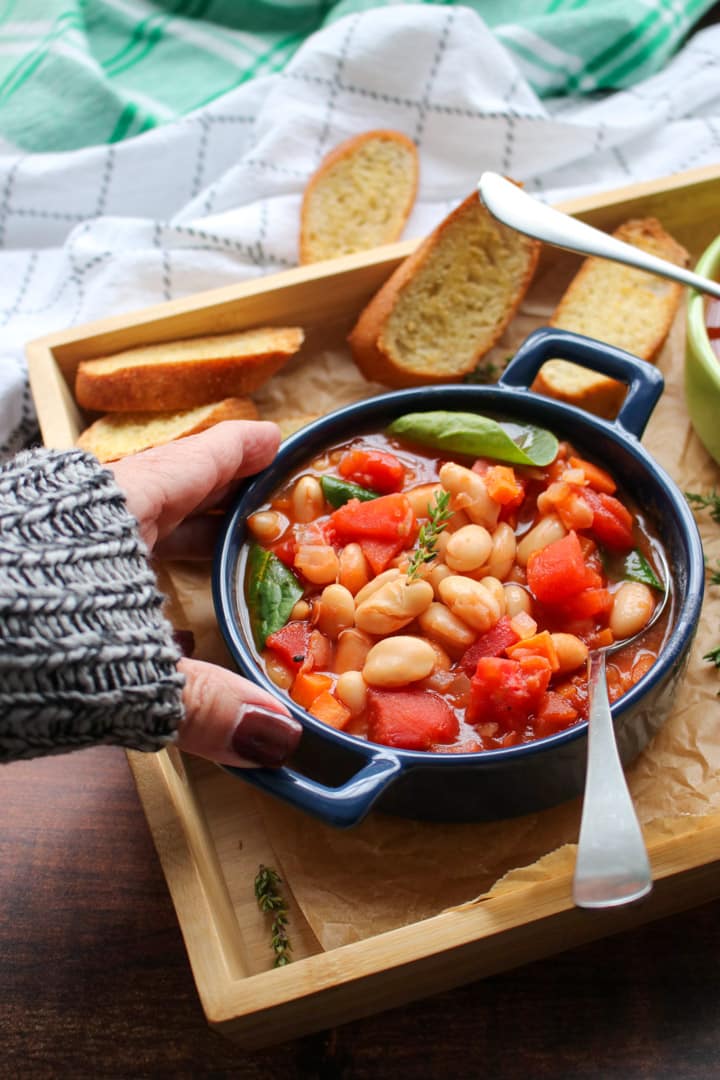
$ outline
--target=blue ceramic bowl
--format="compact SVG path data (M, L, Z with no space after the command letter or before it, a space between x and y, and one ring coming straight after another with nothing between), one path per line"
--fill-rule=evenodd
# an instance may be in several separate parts
M679 679L683 674L700 611L704 579L703 552L695 521L680 490L638 442L664 385L657 369L615 348L563 331L542 329L529 336L496 386L445 385L392 392L345 407L306 427L283 443L272 466L246 484L229 514L216 557L213 582L216 613L227 644L242 672L275 695L278 691L256 662L244 609L243 576L239 569L248 516L264 503L287 476L328 446L365 431L380 430L402 413L426 409L470 410L547 427L610 470L655 522L672 570L675 599L670 633L657 663L612 709L621 760L627 765L641 750L667 717ZM496 819L540 810L580 794L584 783L587 723L528 744L480 753L436 754L384 747L329 727L287 698L286 704L305 726L300 748L290 767L276 769L229 769L239 777L336 826L349 826L359 822L372 807L409 818L462 822ZM528 389L542 363L558 356L622 380L630 387L616 421L604 421L575 407L536 395Z

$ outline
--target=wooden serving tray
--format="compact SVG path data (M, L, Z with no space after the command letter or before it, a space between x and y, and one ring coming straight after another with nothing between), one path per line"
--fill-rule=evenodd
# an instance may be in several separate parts
M597 913L574 908L568 871L361 941L324 951L289 893L295 962L282 969L269 969L268 928L255 903L252 884L259 863L273 864L274 852L262 815L262 796L214 766L171 749L157 754L127 754L173 899L208 1022L249 1049L278 1042L389 1008L720 897L720 818L686 819L686 827L649 845L656 888L642 904ZM71 389L78 361L133 346L272 323L304 325L308 336L304 355L312 355L315 340L332 326L340 343L362 306L416 244L406 242L166 303L55 334L27 345L31 384L45 445L61 448L72 446L86 420L74 402ZM562 209L608 231L629 217L655 215L696 258L718 230L720 165L563 204ZM558 253L546 249L542 261L552 264Z

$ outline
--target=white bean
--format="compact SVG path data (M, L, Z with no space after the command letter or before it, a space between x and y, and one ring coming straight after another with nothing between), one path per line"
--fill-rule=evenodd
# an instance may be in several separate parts
M445 562L450 569L458 573L470 572L479 569L488 561L493 545L493 540L487 529L482 526L469 523L451 535L445 549Z
M375 635L383 635L392 633L405 626L425 610L433 600L433 590L431 585L424 580L420 579L409 582L406 576L402 575L396 579L388 581L379 589L357 606L355 613L355 625L360 629Z
M433 670L435 663L435 651L430 643L422 639L408 635L400 635L384 639L373 646L368 655L362 673L363 678L369 686L400 687L427 677Z
M335 688L335 692L338 698L350 711L353 716L358 716L365 710L367 698L367 685L360 671L354 670L348 670L338 677Z
M502 616L506 613L506 597L503 583L491 575L489 575L482 579L481 583L494 599Z
M449 671L452 666L452 660L444 648L436 641L426 638L418 640L427 640L433 649L435 654L435 663L433 669L433 673L440 671L444 672Z
M504 585L506 608L506 614L511 618L521 612L531 614L532 610L532 599L527 590L520 585L515 583L509 582Z
M522 567L526 566L530 555L567 535L567 531L559 517L555 514L550 514L541 519L529 532L525 534L517 545L516 560Z
M502 581L506 579L514 566L517 544L515 534L510 525L502 521L496 528L492 536L492 546L487 566L482 569L488 574Z
M311 612L310 604L302 599L296 602L290 614L290 619L294 621L305 620Z
M451 612L468 625L481 632L491 629L498 621L504 612L504 591L501 599L495 593L494 586L488 587L487 582L496 582L497 579L489 578L479 582L459 575L453 575L444 579L439 586L441 600L450 608ZM502 584L498 582L501 591Z
M436 559L430 564L430 568L426 575L426 580L430 583L433 588L436 600L439 595L438 589L440 581L453 573L448 566Z
M322 514L325 507L325 501L321 485L317 477L307 475L299 478L295 484L291 497L291 504L294 517L297 522L306 523L313 521Z
M366 657L373 644L373 639L367 634L353 627L342 631L338 638L335 655L335 671L342 674L348 671L360 671L364 665Z
M336 640L342 630L352 627L354 622L355 608L355 602L352 593L344 586L340 584L329 584L324 589L316 606L317 610L316 625L319 630L332 640Z
M267 650L263 655L266 672L271 681L279 688L283 690L289 690L295 678L295 673L286 665L282 662L273 650Z
M284 516L275 511L268 510L266 511L259 511L249 517L247 523L250 530L258 541L263 544L270 543L279 538L287 528L288 522Z
M336 580L339 567L337 555L331 546L322 544L301 544L298 548L294 560L294 565L303 575L310 582L317 585L327 584Z
M397 580L401 575L401 571L396 568L391 568L381 573L367 583L368 584L359 590L355 597L356 605L360 605L385 584L390 581Z
M429 518L429 507L434 501L436 493L442 491L442 485L438 483L425 483L404 492L417 518Z
M586 662L589 650L587 645L576 635L562 632L553 632L550 636L554 645L559 666L558 673L565 674L578 669Z
M454 658L460 655L474 642L477 633L461 619L454 615L446 605L437 601L432 603L418 618L419 625L427 637L435 641L448 651Z
M500 511L499 505L492 500L480 475L472 470L453 462L447 462L441 467L439 475L442 485L451 495L451 505L454 510L464 510L474 523L491 527L496 524Z
M648 586L639 582L624 582L614 595L609 620L609 626L616 640L630 637L639 632L649 621L654 611L655 601L653 594Z
M370 570L366 559L361 547L358 543L348 543L340 552L338 558L339 564L338 579L339 583L347 588L353 596L366 586L370 577Z

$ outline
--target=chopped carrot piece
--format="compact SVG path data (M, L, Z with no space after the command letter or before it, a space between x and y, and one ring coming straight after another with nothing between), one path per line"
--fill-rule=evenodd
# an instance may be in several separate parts
M609 473L600 467L584 459L572 455L569 460L572 467L582 469L588 484L597 491L612 495L616 490L617 485Z
M509 466L498 465L489 468L485 476L485 481L488 493L493 500L502 506L511 508L519 506L522 502L524 497L524 485L517 479L513 468Z
M512 659L520 660L525 657L536 656L544 658L548 661L553 672L559 670L559 663L555 646L549 631L545 630L531 637L524 639L506 648L506 655Z
M350 710L343 704L335 698L333 694L326 690L319 694L311 704L308 711L319 720L337 729L343 729L347 724L351 716Z
M296 677L291 688L290 695L294 701L304 708L309 709L316 698L325 691L332 689L333 681L331 677L323 674L301 670Z

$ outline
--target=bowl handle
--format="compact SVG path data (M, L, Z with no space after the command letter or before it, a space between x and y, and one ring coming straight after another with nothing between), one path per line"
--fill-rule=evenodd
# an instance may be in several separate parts
M521 346L498 381L501 386L528 390L539 369L549 359L564 359L617 379L628 384L628 391L614 423L639 438L642 434L664 386L662 375L654 366L617 347L577 334L553 328L540 328L532 333Z
M343 829L357 824L363 819L386 788L398 775L402 767L397 757L384 749L369 745L364 767L340 787L332 788L318 782L288 767L274 768L243 768L223 766L225 770L329 824Z

